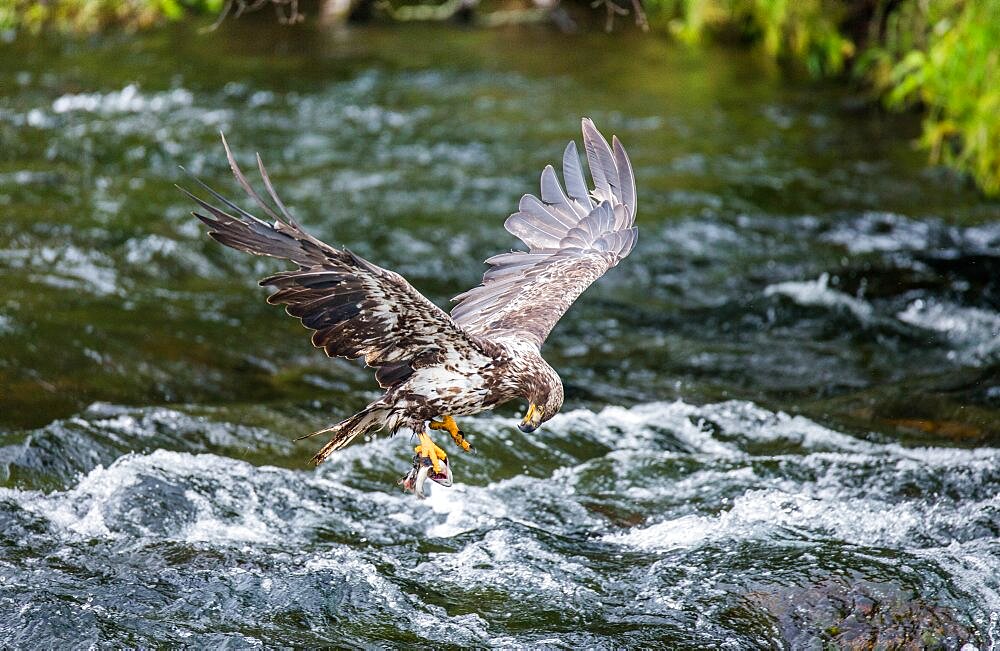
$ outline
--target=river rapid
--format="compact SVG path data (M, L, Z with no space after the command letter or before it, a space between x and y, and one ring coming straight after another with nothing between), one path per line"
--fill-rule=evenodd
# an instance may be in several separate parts
M0 44L0 640L13 648L198 647L823 648L827 646L986 649L1000 645L1000 206L914 151L917 117L884 115L844 88L793 80L753 53L724 50L692 51L631 33L560 35L541 30L469 31L451 27L285 28L262 21L230 23L208 35L185 26L91 41L24 37ZM565 410L530 436L517 430L518 404L459 422L479 454L450 451L456 486L419 501L396 486L413 456L408 434L359 441L314 471L305 463L319 443L293 439L349 415L377 395L372 375L357 363L324 358L297 323L269 305L256 281L282 265L236 253L209 241L174 183L192 184L179 165L237 199L218 136L221 130L248 168L258 150L286 204L310 232L402 274L439 305L480 281L485 258L516 246L501 224L577 131L581 115L622 139L632 158L638 182L640 242L631 256L588 291L554 331L543 352L565 380Z

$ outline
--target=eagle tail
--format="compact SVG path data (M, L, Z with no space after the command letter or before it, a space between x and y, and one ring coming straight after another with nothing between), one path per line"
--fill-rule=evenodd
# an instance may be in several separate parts
M386 423L385 418L390 410L381 406L369 405L366 409L332 426L300 438L306 438L322 434L332 434L330 440L312 457L311 462L315 465L322 463L335 451L347 446L354 438L375 428L381 429Z

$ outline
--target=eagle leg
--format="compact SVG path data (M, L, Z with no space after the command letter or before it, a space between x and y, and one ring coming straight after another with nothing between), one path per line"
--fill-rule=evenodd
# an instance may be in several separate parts
M455 444L466 452L475 452L474 447L465 439L464 434L459 428L452 416L448 415L442 417L440 422L432 420L429 423L429 427L433 430L445 430L449 432Z
M448 488L453 482L452 475L446 453L434 443L430 437L423 429L423 421L411 426L419 440L419 444L414 448L415 452L412 468L399 482L405 490L413 491L420 498L426 497L422 489L427 478Z
M447 455L444 450L437 446L426 432L419 432L418 437L420 444L414 448L418 457L429 459L431 463L434 473L438 474L442 472L441 464L447 463Z

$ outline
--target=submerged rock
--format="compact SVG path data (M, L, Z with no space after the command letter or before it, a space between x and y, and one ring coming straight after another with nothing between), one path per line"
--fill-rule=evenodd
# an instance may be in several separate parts
M774 622L784 641L794 648L819 649L831 645L841 649L911 649L970 650L967 643L976 648L980 640L953 610L935 604L896 584L857 580L851 581L833 579L811 586L783 586L751 592L745 597L753 608L763 609Z

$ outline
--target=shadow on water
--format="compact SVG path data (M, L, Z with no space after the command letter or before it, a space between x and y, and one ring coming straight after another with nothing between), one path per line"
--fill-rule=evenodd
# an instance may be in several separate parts
M566 36L533 30L487 32L423 27L337 31L237 23L205 36L185 27L95 41L21 40L0 46L0 544L0 629L11 645L365 645L376 644L732 647L919 644L943 649L995 644L1000 634L1000 208L945 171L926 168L909 143L918 131L913 118L864 109L842 88L789 82L754 54L721 50L694 52L628 33ZM303 466L315 444L291 440L352 412L375 394L364 368L314 352L299 325L265 303L255 280L280 266L223 250L204 236L174 184L188 182L178 165L235 195L217 136L222 129L243 161L259 150L287 204L311 231L403 274L440 304L479 281L483 259L514 245L501 222L576 133L581 114L622 138L635 163L640 192L640 244L628 260L590 290L553 332L545 353L567 383L567 411L532 438L512 428L512 406L462 423L481 454L454 459L459 485L420 504L393 490L407 463L407 441L378 439L356 445L313 473Z

